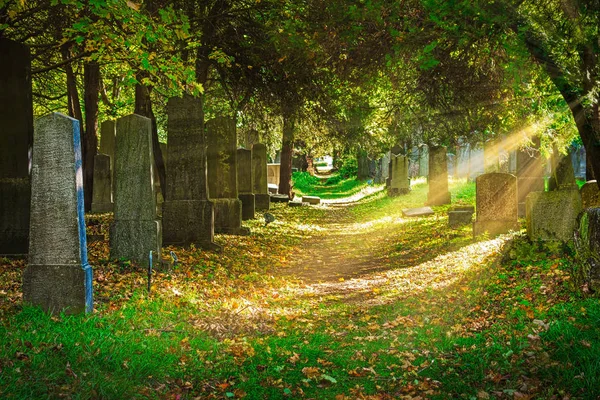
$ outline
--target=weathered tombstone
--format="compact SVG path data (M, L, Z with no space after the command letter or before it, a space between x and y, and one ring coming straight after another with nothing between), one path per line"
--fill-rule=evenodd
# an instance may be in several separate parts
M278 163L271 163L267 164L267 182L270 184L274 184L278 186L279 185L280 177L280 164Z
M396 196L408 193L410 190L410 181L408 177L409 161L407 157L400 154L396 155L391 153L390 159L389 178L389 184L387 188L388 192L388 196Z
M237 170L238 192L238 197L242 204L242 220L247 220L254 219L255 215L255 196L253 192L252 150L244 149L237 149Z
M540 138L534 138L532 147L519 149L516 153L516 171L518 190L518 205L519 217L525 217L526 211L525 203L527 195L531 192L544 190L544 168L541 154L539 150Z
M403 209L402 212L403 216L408 217L414 217L427 216L434 215L434 210L429 207L421 207L417 208Z
M553 191L556 190L577 190L578 186L576 182L570 152L565 155L559 154L552 156L553 164L553 168L549 183L549 190Z
M582 205L583 209L592 208L596 208L600 207L600 190L595 179L591 181L588 181L581 187L580 192L582 199Z
M474 206L466 206L456 205L451 208L448 212L448 216L449 220L448 223L451 228L458 228L466 225L470 225L472 221L472 217L474 213Z
M448 189L448 178L447 163L446 148L442 146L429 146L429 188L427 198L427 205L432 206L436 206L451 203L451 195Z
M100 141L100 153L108 155L111 159L111 168L114 168L115 147L116 133L116 121L108 120L101 123L100 130L101 134Z
M576 227L577 216L581 212L582 208L581 196L578 190L559 190L548 192L532 192L527 196L526 203L526 209L527 231L529 238L533 240L566 241L573 239L573 234Z
M236 152L237 140L235 122L232 118L218 117L206 122L207 145L208 143L207 154L209 197L215 204L215 232L219 233L243 235L249 234L249 229L241 226L242 216L242 204L238 197L237 168L237 156Z
M91 208L92 213L105 213L113 211L112 183L110 165L110 157L105 154L95 154L94 159L93 192L93 196Z
M53 113L37 120L35 124L32 173L31 222L30 231L29 262L23 276L23 299L25 303L37 305L50 312L64 311L68 313L91 312L93 307L92 294L92 267L88 264L85 222L81 146L79 121L57 113Z
M33 140L33 118L31 76L31 66L29 50L26 46L9 40L0 38L0 53L2 57L0 64L0 254L27 254L29 242L31 184L29 176L29 158L30 150Z
M204 132L202 100L185 94L184 98L170 98L167 104L167 128L169 139L169 145L164 149L163 158L168 160L166 167L166 200L163 205L163 243L183 246L193 244L199 247L210 250L218 250L222 248L214 242L214 203L208 199L207 166L207 152Z
M427 145L421 145L419 148L419 176L425 177L429 175L429 149Z
M117 119L117 127L115 165L114 222L111 227L110 238L110 255L112 259L121 258L134 261L143 266L147 266L150 251L159 256L162 245L162 228L161 221L157 219L155 195L153 185L153 175L154 163L152 150L151 127L151 119L134 114Z
M359 150L357 154L357 180L366 180L370 178L369 158L368 157L367 152L363 150Z
M253 184L253 191L255 198L255 206L256 210L267 211L270 209L270 200L267 177L267 158L266 145L257 143L252 146L252 162Z
M487 173L476 178L476 220L473 225L473 235L477 236L486 232L493 236L499 234L506 233L511 230L520 230L517 218L517 179L514 175L505 173Z

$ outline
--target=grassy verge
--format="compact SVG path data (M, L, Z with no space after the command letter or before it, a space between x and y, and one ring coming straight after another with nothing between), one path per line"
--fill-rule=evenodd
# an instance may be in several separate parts
M318 196L324 199L335 199L349 197L359 192L369 184L364 181L359 181L352 177L347 179L337 180L332 184L328 184L327 181L323 181L305 172L295 172L293 175L294 191L300 196L305 195Z

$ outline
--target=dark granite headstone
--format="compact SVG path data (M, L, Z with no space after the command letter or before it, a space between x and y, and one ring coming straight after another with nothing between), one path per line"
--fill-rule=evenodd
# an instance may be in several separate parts
M237 174L238 190L239 192L238 197L242 203L242 220L247 220L254 219L255 209L255 196L252 191L253 189L252 154L252 150L242 149L237 149Z
M208 179L209 196L215 205L215 232L227 234L248 235L249 229L241 226L242 216L242 204L238 197L237 178L237 139L235 122L232 118L218 117L206 122Z
M156 215L156 205L153 187L153 171L154 165L152 149L151 120L145 117L133 114L117 120L117 128L115 162L114 222L111 228L110 237L110 252L111 258L126 259L134 261L143 266L148 266L149 251L160 254L162 238L162 226Z
M505 173L489 173L478 176L476 180L476 220L473 225L473 233L475 237L486 232L492 235L496 235L506 233L511 230L519 230L517 211L517 179L514 175Z
M110 157L105 154L97 154L94 158L93 192L93 198L91 208L92 213L105 213L113 211L112 184L110 166Z
M437 206L451 203L451 196L448 187L448 178L447 159L446 148L441 146L429 146L429 176L428 180L429 184L429 188L427 198L427 205L432 206Z
M29 175L29 158L30 150L33 140L33 119L31 77L31 67L29 49L25 46L9 40L0 38L0 53L2 57L0 64L0 254L27 254L29 241L31 186Z
M32 190L29 262L23 276L23 298L25 303L37 305L50 312L59 312L64 311L68 313L91 312L93 307L92 294L92 267L88 264L84 209L83 177L79 121L54 112L36 121L32 165Z
M267 178L267 154L265 145L256 143L252 147L252 162L253 184L253 191L255 198L255 204L256 210L268 211L270 207L270 201Z
M167 126L169 144L166 148L168 161L166 172L166 200L163 206L163 240L164 244L187 245L192 243L205 249L220 249L220 246L214 243L214 204L208 198L206 143L203 127L203 114L202 99L186 95L182 98L170 98L167 105L167 113L168 117Z

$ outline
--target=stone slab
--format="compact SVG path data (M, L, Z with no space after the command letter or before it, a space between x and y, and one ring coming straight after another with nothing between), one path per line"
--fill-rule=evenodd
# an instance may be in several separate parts
M268 174L267 169L267 157L266 146L263 144L257 143L252 146L252 162L253 184L253 189L252 191L255 195L260 194L268 194L268 183L267 178Z
M288 195L278 194L271 194L270 197L270 201L274 203L287 203L291 200L290 199Z
M270 208L270 195L268 194L254 194L255 198L255 210L258 211L268 211Z
M268 164L267 165L267 181L269 184L273 184L277 186L278 187L279 186L280 176L280 164L278 163L270 163Z
M238 235L246 235L250 234L250 229L241 226L242 202L238 199L229 199L223 198L221 199L213 199L215 206L215 233Z
M271 194L277 194L278 190L278 185L270 183L268 185L268 192Z
M193 243L196 246L206 250L215 250L219 251L223 248L214 242L214 202L207 200L175 200L165 202L163 206L163 243L166 243L179 246L186 246Z
M255 195L251 193L241 193L237 196L242 203L242 220L250 220L255 218Z
M430 207L421 207L417 208L403 209L402 212L403 216L408 217L414 217L427 216L434 215L434 210Z
M237 174L237 138L235 122L232 118L224 117L217 117L206 122L208 181L209 195L211 199L225 198L234 199L238 199Z
M448 220L449 225L451 228L455 228L471 224L473 215L473 211L449 211L448 214L449 219Z
M527 211L526 215L528 236L531 240L560 241L566 242L573 239L573 234L577 225L577 218L582 209L582 205L581 196L578 190L559 190L548 192L532 192L527 196L526 205Z
M308 203L312 205L317 205L321 203L321 201L320 197L316 196L302 196L302 202L304 203Z

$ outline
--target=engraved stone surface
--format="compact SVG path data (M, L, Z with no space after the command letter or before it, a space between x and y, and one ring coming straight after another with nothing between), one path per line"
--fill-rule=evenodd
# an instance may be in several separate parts
M447 157L446 148L441 146L429 146L429 175L428 179L429 187L427 198L427 205L431 206L435 206L447 204L451 203L451 196L448 187L448 178Z
M91 312L93 307L92 294L92 268L88 263L84 211L82 163L79 121L57 113L53 113L37 120L35 126L35 143L32 162L32 189L29 263L23 275L23 302L41 306L45 310L51 312L64 311L68 313Z
M94 157L93 198L91 209L92 213L104 213L113 211L112 186L110 166L110 157L105 154L98 154Z
M242 149L237 149L237 175L238 189L239 193L238 197L242 203L242 219L245 220L254 219L255 213L255 195L252 193L253 189L252 150Z
M558 241L568 241L573 239L573 234L577 225L577 216L582 210L581 196L578 190L559 190L550 192L533 192L528 195L526 201L526 205L527 233L530 239L535 240Z
M252 146L252 162L253 184L253 191L255 198L255 210L268 211L270 207L270 201L267 178L267 156L266 145L258 143Z
M478 176L476 180L476 220L473 225L473 233L475 237L486 232L492 235L496 235L509 232L511 230L519 230L517 211L517 179L514 175L505 173L489 173Z
M280 164L278 163L271 163L267 164L267 180L269 184L279 185L280 177Z
M142 266L147 266L149 251L159 255L162 243L162 226L156 215L156 205L153 187L153 172L154 164L152 151L151 130L151 121L147 118L135 114L117 119L117 128L115 162L114 222L111 228L110 236L111 258L128 259L136 262Z

